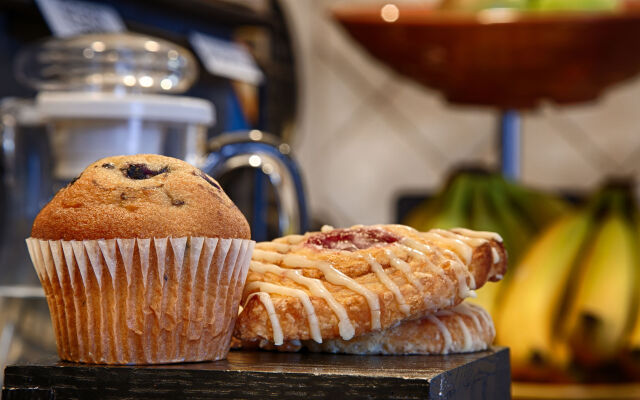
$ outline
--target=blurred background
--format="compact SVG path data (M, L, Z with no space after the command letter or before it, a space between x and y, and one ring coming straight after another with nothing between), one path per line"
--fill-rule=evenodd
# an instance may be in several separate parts
M453 0L434 1L236 0L134 1L6 0L0 4L0 93L2 176L0 255L0 366L56 350L45 302L24 243L36 214L55 192L76 177L86 165L103 156L152 152L184 158L219 180L250 221L255 241L332 225L341 228L356 224L405 223L422 230L460 226L500 232L510 255L510 271L502 282L478 291L478 302L490 311L498 329L497 344L511 346L515 398L640 398L640 292L640 218L637 207L640 187L640 5L634 0Z
M371 57L331 16L330 8L344 3L339 1L284 2L295 38L300 86L299 111L294 148L305 175L311 210L340 226L361 223L393 222L395 217L395 201L400 191L432 192L441 186L451 170L460 164L479 163L495 168L500 166L500 138L497 134L499 120L496 108L446 103L442 93L418 84ZM558 106L543 99L539 106L522 113L521 164L520 182L540 188L567 191L589 191L611 175L637 176L640 170L640 135L635 134L638 128L637 110L640 93L640 80L631 79L610 87L598 100ZM531 79L525 73L508 79ZM426 2L411 1L398 4L422 4ZM368 0L349 3L371 4Z

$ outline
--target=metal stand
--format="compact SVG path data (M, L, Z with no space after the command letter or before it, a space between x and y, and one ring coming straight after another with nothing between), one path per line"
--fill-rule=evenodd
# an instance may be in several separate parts
M516 110L503 110L500 115L500 127L499 127L501 151L501 171L504 177L509 180L516 180L520 178L521 154L520 138L521 134L521 129L520 112Z

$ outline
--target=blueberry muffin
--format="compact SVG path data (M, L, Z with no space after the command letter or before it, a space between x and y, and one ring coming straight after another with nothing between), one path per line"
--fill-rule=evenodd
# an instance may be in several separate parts
M184 161L159 155L114 156L100 160L89 166L82 174L63 189L39 213L33 225L32 237L53 240L74 240L149 237L173 237L196 236L250 239L249 227L245 218L214 179Z
M27 246L46 295L51 314L60 357L68 361L115 364L147 364L215 360L226 357L253 248L247 221L215 180L184 161L157 155L136 155L105 158L91 165L76 179L56 194L37 216Z

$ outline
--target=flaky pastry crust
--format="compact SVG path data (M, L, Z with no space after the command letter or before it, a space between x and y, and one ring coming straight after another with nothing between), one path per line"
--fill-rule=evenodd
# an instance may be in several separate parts
M309 233L303 236L291 236L257 244L243 296L244 309L237 320L235 334L242 341L265 341L273 343L301 340L349 339L398 325L401 321L413 320L437 311L455 306L487 282L499 280L506 271L506 254L500 236L464 230L454 231L436 230L422 233L401 225L378 225L369 227L353 227L352 231L383 231L380 241L366 247L347 250L323 247L318 233ZM333 268L372 294L374 301L351 287L330 282L325 268ZM296 276L292 275L292 270L303 277L317 279L347 315L340 318L339 307L331 305L326 294L320 296ZM282 292L282 287L297 290L297 296ZM325 234L331 235L333 231L327 230Z
M486 311L479 306L462 302L457 306L447 310L443 310L415 320L407 320L385 330L373 332L356 337L348 341L340 339L329 339L319 343L312 341L296 341L286 342L281 346L275 346L267 341L249 342L244 342L239 345L243 348L257 348L290 352L298 351L304 348L312 352L338 353L364 355L444 354L472 352L486 350L491 344L495 338L495 331L492 319Z

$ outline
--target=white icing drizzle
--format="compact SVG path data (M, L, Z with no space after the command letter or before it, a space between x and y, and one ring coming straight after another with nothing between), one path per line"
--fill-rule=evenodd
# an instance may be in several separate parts
M492 232L478 231L474 231L462 228L457 228L450 231L438 229L435 229L430 232L436 232L442 236L452 238L456 238L468 245L472 255L473 247L477 247L491 240L494 240L498 242L502 242L502 239L499 234ZM493 265L499 263L501 259L500 255L495 247L491 247L493 261Z
M457 306L452 309L452 310L456 312L467 316L471 318L477 331L479 332L482 331L482 327L475 311L470 307L468 307L466 303L462 303Z
M442 253L449 255L453 259L459 261L453 263L453 266L459 281L462 283L461 288L461 297L471 297L476 298L476 293L472 290L476 288L475 276L471 272L469 268L470 262L464 262L460 259L456 253L448 249L443 249ZM466 281L468 277L469 282Z
M375 227L378 227L384 229L385 227L389 227L403 230L413 232L418 232L416 229L410 226L398 224L389 224L387 225L375 225Z
M470 286L467 282L467 277L471 280L471 288L475 288L475 280L473 275L465 264L463 264L459 257L453 252L445 248L442 252L443 254L447 254L453 259L450 259L452 268L456 274L457 278L460 283L459 292L459 296L463 298L476 295L470 288ZM405 245L413 249L423 253L425 257L427 253L434 251L431 246L426 245L410 238L405 238L400 241Z
M371 329L381 329L379 300L376 294L358 283L354 280L333 267L330 263L319 261L312 261L302 256L289 254L285 255L261 250L254 250L253 259L259 261L265 261L269 263L276 264L286 268L311 268L320 270L324 275L327 281L336 285L344 286L362 295L367 300L371 314Z
M302 235L288 235L281 238L282 242L292 245L298 244L304 240L304 236Z
M370 254L366 254L365 257L371 268L383 285L394 294L395 298L399 305L400 310L406 315L410 315L410 307L406 303L403 295L398 287L388 275L384 269Z
M448 354L452 346L452 340L451 333L442 321L439 320L435 314L427 315L427 319L436 325L443 337L444 341L444 345L442 351L443 354Z
M472 246L462 241L460 236L455 234L455 233L440 229L434 229L423 233L420 235L428 240L432 241L445 248L455 252L464 264L467 265L470 263L473 252Z
M468 306L474 309L480 316L483 320L490 328L492 332L492 336L495 336L495 327L491 318L487 312L482 308L478 306L473 304L469 304Z
M319 343L322 343L322 338L317 317L315 310L307 293L301 290L265 282L249 282L244 289L250 291L256 289L261 292L280 294L286 296L296 297L300 299L307 315L311 336L313 340ZM275 334L274 336L274 344L275 342ZM278 318L276 314L276 319Z
M455 228L450 231L466 236L467 237L484 239L487 240L494 240L501 243L504 242L502 238L498 233L485 231L477 231L464 228Z
M463 318L456 314L455 318L463 333L464 341L464 346L463 351L467 352L471 350L473 345L473 341L472 336Z
M419 259L423 263L427 265L431 272L433 272L440 276L444 275L444 270L434 265L426 253L436 251L429 246L430 245L420 243L408 238L405 238L399 242L398 246L403 248L411 255ZM409 240L413 245L418 246L422 245L419 249L408 245Z
M246 307L246 304L252 296L257 296L258 298L264 306L266 310L272 326L274 345L283 345L283 332L271 298L269 294L264 292L256 292L248 296L245 305Z
M440 316L446 316L454 318L457 324L458 324L463 335L463 352L467 352L473 350L474 339L469 329L461 315L465 315L471 317L476 327L478 332L481 332L481 327L474 312L463 303L462 303L457 306L449 310L441 310L435 314L436 318ZM439 328L442 332L442 329L439 325ZM435 321L431 320L433 322L437 324Z
M496 248L492 247L491 250L492 250L492 254L493 264L495 264L499 263L501 259L500 255L497 250Z
M288 252L291 248L291 245L286 243L268 242L264 242L256 244L255 249L268 250L276 251L276 252L280 253L284 253Z
M401 271L409 282L415 287L420 290L424 288L420 281L412 271L410 265L398 257L393 254L389 249L385 249L385 253L389 259L390 265Z
M467 243L468 238L443 229L433 229L428 232L421 233L421 236L438 244L439 245L456 253L462 262L467 265L471 262L471 257L473 254L473 248L471 244Z
M454 238L461 241L471 247L477 247L482 245L488 242L488 240L483 238L471 237L460 234L452 231L436 229L441 235L447 237Z
M320 280L303 276L301 271L281 268L274 264L269 264L256 261L251 261L250 267L252 271L264 274L268 272L286 277L308 288L313 295L324 299L339 319L339 331L342 339L349 340L355 335L355 330L346 310L325 287Z
M334 230L335 228L333 226L329 225L323 225L320 231L323 233L327 233Z

